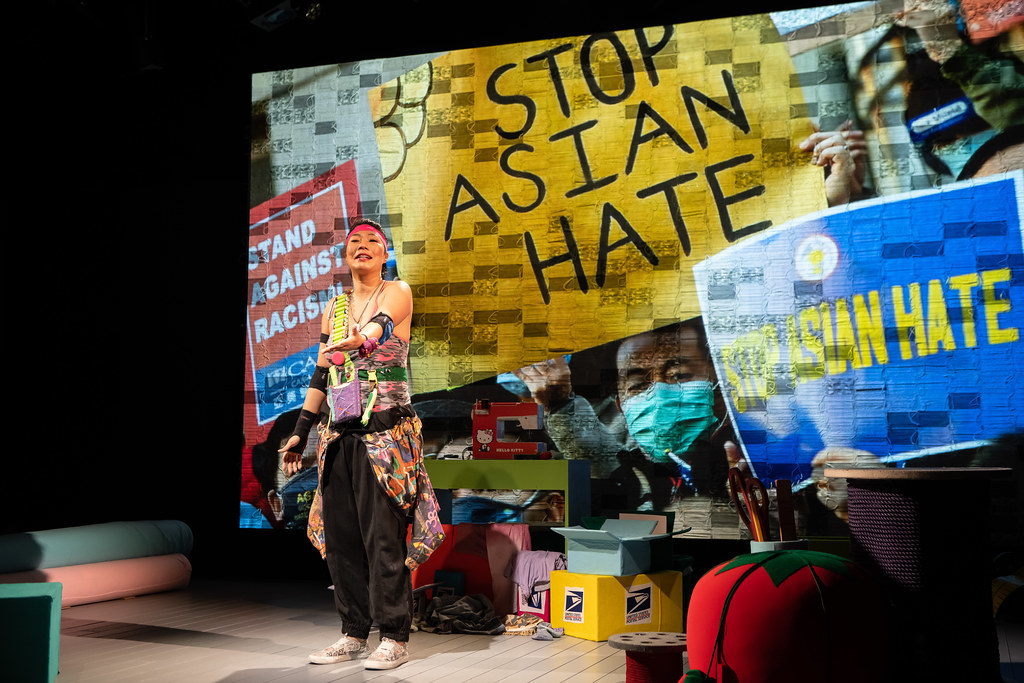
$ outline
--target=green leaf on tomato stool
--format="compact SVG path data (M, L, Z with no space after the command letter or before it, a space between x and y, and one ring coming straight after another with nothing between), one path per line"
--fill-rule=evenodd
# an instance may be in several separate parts
M848 576L850 565L849 561L841 557L827 553L803 550L780 550L740 555L722 567L716 574L720 574L734 568L760 564L768 574L773 583L777 587L800 569L808 566L827 569L842 576Z

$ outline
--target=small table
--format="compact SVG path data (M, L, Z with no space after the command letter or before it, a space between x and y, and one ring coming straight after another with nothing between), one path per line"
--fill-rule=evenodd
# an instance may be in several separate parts
M1011 474L1010 468L933 467L929 468L825 467L824 476L847 478L852 559L877 578L887 593L892 607L891 632L896 680L944 680L953 672L970 672L973 681L1001 682L997 637L992 613L991 580L987 567L991 558L989 508L991 479Z
M631 681L657 683L675 683L684 675L682 654L686 649L686 635L682 633L660 632L635 632L614 634L608 638L608 643L612 648L625 650L627 659L627 680Z

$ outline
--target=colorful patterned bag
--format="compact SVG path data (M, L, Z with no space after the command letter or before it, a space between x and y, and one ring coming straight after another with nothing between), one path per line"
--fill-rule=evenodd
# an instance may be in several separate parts
M362 416L358 375L354 363L345 355L344 364L340 366L332 364L329 369L328 396L330 412L330 419L332 423L344 422Z
M332 423L344 422L362 416L359 379L355 365L346 353L336 352L332 357L332 363L328 371L329 377L327 396L330 410L330 419ZM348 326L348 296L337 296L335 306L331 343L336 344L346 337Z

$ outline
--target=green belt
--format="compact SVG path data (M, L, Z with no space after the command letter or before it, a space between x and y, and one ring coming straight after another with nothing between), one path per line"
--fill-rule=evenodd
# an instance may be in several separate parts
M392 382L397 381L407 381L407 373L405 367L382 367L380 368L375 368L376 379L380 381ZM370 370L360 369L358 372L359 380L370 380Z

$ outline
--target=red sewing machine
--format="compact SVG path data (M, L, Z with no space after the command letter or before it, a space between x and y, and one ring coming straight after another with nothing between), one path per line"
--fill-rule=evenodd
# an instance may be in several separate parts
M492 402L488 400L479 400L474 405L472 418L473 424L473 459L513 459L524 456L538 456L548 451L547 444L543 442L508 440L509 431L514 433L526 430L537 430L543 428L543 408L540 404L527 402ZM508 422L515 423L515 429L505 430Z

